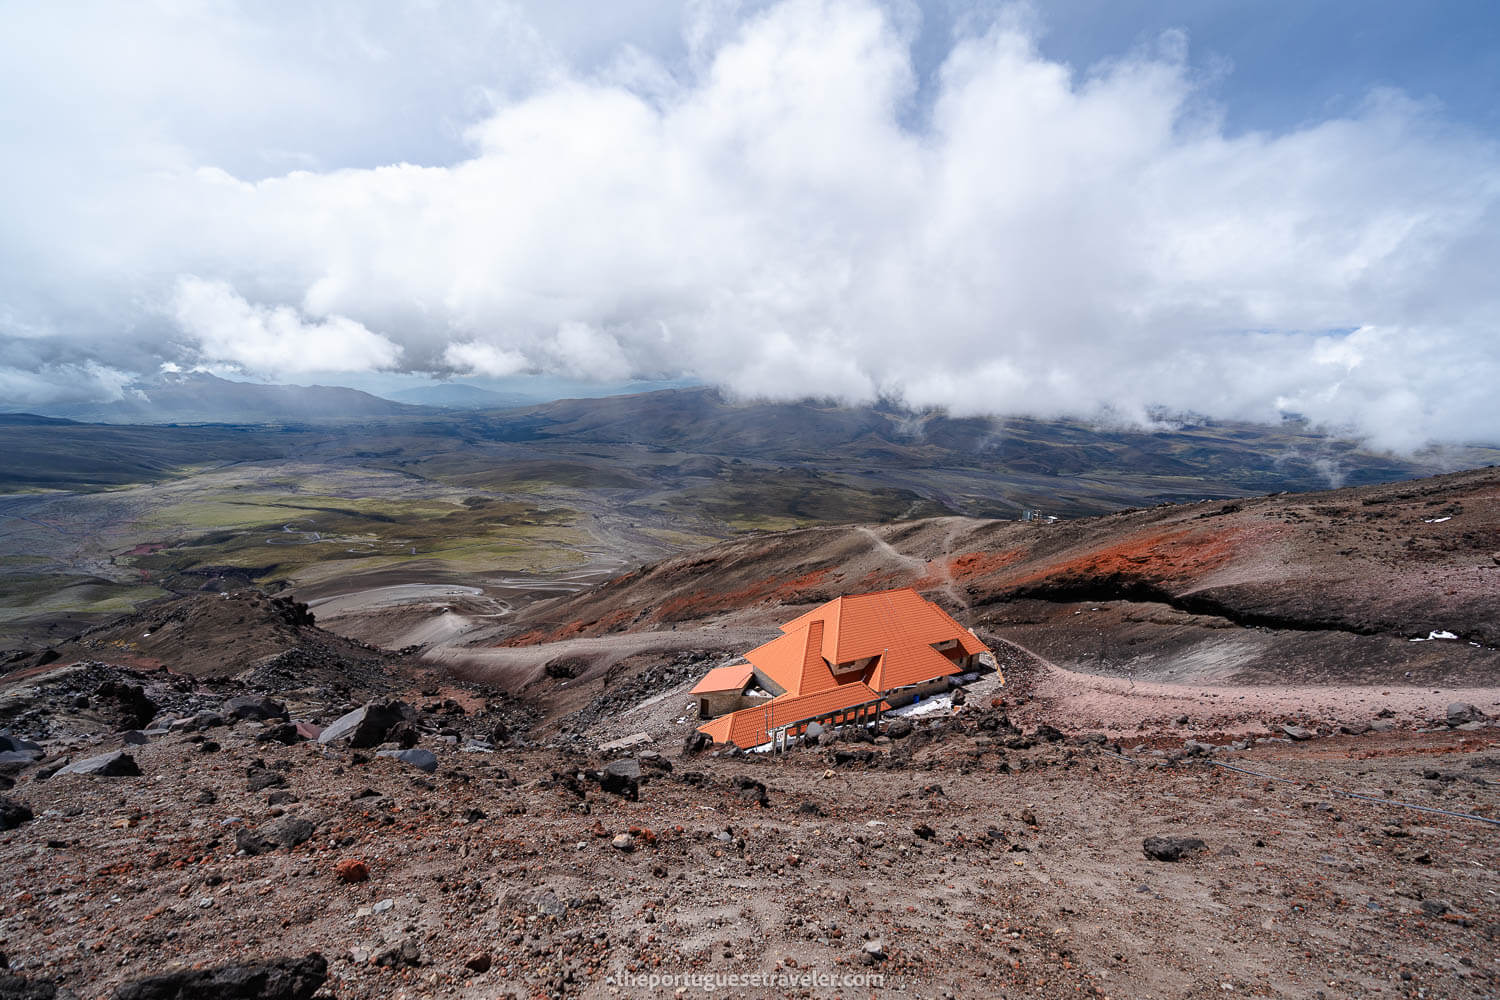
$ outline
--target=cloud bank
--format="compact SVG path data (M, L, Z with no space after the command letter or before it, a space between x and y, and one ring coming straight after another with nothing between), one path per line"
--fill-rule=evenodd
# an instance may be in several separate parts
M1228 134L1179 34L1082 70L1044 59L1026 18L1007 14L966 25L926 88L913 67L911 20L865 0L787 0L746 17L684 25L692 58L669 66L632 47L584 73L530 49L534 80L469 117L453 162L237 173L142 131L102 164L42 178L39 167L13 166L0 231L0 392L31 400L85 370L100 394L119 393L118 372L149 372L163 363L231 365L254 375L390 370L489 375L541 372L596 379L696 376L748 397L895 401L968 413L1142 417L1155 408L1268 421L1290 411L1403 450L1431 441L1500 441L1500 410L1488 399L1499 380L1500 149L1401 93L1372 91L1358 113L1274 133ZM512 23L505 37L529 45Z

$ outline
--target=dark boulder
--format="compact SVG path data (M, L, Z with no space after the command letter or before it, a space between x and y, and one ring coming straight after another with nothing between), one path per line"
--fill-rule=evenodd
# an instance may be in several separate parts
M899 718L890 722L886 731L886 735L893 739L902 739L911 735L914 729L913 722L903 718Z
M0 796L0 831L13 829L33 819L33 812L27 805L11 798Z
M263 838L280 847L291 848L306 842L314 835L316 829L315 824L308 820L297 816L287 815L262 825L256 832Z
M102 700L113 705L127 724L126 728L140 728L148 724L158 713L159 709L155 702L145 695L143 687L116 680L103 682L94 692L95 699Z
M575 657L559 657L547 662L544 666L544 672L547 677L555 679L574 679L587 671L590 665L588 660Z
M418 748L390 751L380 751L378 756L391 758L407 764L427 773L433 773L437 770L438 762L437 757L429 750Z
M240 719L264 720L287 717L287 712L284 705L268 697L251 695L232 697L226 701L224 707L225 711L231 718Z
M25 979L12 973L0 971L0 1000L62 1000L76 996L69 991L60 990L54 984L43 981Z
M669 773L675 770L671 761L658 753L651 752L643 752L638 758L641 764L649 768Z
M386 741L389 731L412 714L408 705L399 701L371 702L341 717L326 728L319 737L319 742L325 744L346 740L354 748L372 748Z
M142 772L134 758L122 750L89 758L67 766L61 769L57 774L75 774L105 777L141 776Z
M408 721L400 721L393 726L387 731L384 743L394 743L403 749L409 749L415 747L420 742L420 732L415 725Z
M274 845L247 827L240 826L235 829L235 840L236 850L250 856L256 856L274 851Z
M1207 846L1203 840L1194 837L1156 836L1143 839L1142 848L1145 855L1156 860L1167 862L1175 862L1207 850Z
M208 996L218 1000L310 1000L327 978L327 962L320 954L314 953L300 958L282 958L240 965L225 965L203 970L186 970L151 977L122 985L114 992L114 1000L197 1000Z
M1448 705L1446 711L1446 721L1448 725L1454 727L1468 723L1481 722L1488 718L1485 713L1472 704L1455 702Z
M12 752L27 755L37 759L45 756L45 752L40 745L14 736L9 733L0 733L0 752Z
M396 968L407 966L415 967L421 965L421 957L419 944L415 938L408 938L398 947L392 948L378 955L374 961L377 966Z
M749 803L764 807L770 804L766 786L761 782L747 776L741 776L735 779L737 797Z
M600 771L592 772L590 776L598 782L602 790L625 798L631 801L637 801L639 797L639 786L641 778L641 770L639 762L632 757L612 762Z
M290 722L285 722L265 729L255 737L258 742L275 742L284 745L291 745L307 739L298 725Z

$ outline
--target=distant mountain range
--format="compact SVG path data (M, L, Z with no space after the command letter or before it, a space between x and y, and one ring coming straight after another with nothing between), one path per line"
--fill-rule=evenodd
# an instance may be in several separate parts
M165 479L207 462L262 461L279 458L359 464L458 486L500 490L584 489L677 520L702 517L699 534L755 527L916 517L947 512L1015 519L1029 509L1069 517L1173 501L1380 483L1500 462L1500 449L1460 446L1411 456L1381 454L1290 421L1275 426L1203 420L1155 428L1103 427L1082 421L1024 418L955 418L936 412L915 414L884 406L847 407L824 402L738 402L704 386L486 410L410 405L344 387L257 385L197 373L157 377L113 404L51 409L51 420L13 413L0 418L0 489L89 489ZM477 402L491 391L456 383L449 398ZM114 424L57 424L56 416Z
M129 384L122 398L115 401L7 407L13 412L20 410L79 421L124 424L201 423L274 424L396 417L421 413L423 409L347 387L279 385L231 381L203 372L164 373Z
M441 408L479 410L534 405L537 401L536 397L517 393L503 393L463 383L444 383L436 385L393 391L386 398L408 404Z

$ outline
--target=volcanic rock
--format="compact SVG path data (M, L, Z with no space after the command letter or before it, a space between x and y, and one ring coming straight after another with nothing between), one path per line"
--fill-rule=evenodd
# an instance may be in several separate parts
M409 749L415 747L420 740L420 732L410 721L402 721L397 723L388 730L382 742L394 743L403 749Z
M763 783L747 776L742 776L736 779L737 793L742 800L763 807L769 805L769 799L766 787Z
M438 762L437 757L429 750L418 748L378 752L379 756L395 759L419 769L427 773L433 773L437 770Z
M291 745L308 739L299 725L290 722L286 722L271 727L263 731L256 736L257 742L275 742L284 745Z
M45 751L40 745L14 736L8 733L0 733L0 753L9 752L23 754L39 759L45 755Z
M0 831L12 829L33 819L33 813L30 807L16 800L0 795Z
M316 829L315 824L301 817L287 815L276 819L258 828L257 833L269 841L281 847L291 848L303 843L312 837Z
M77 774L106 777L139 776L143 773L133 757L121 750L89 758L67 766L58 771L57 774Z
M599 783L602 790L625 798L632 801L638 800L641 769L638 761L632 757L610 762L603 770L589 774Z
M1472 704L1455 702L1448 705L1446 712L1446 721L1449 726L1454 727L1468 723L1481 722L1488 718L1482 711Z
M158 713L158 705L145 695L143 687L116 680L107 680L94 691L94 698L112 702L132 729L146 726Z
M301 958L281 958L241 965L225 965L203 970L185 970L152 977L121 985L114 993L114 1000L195 1000L202 997L213 997L217 1000L310 1000L327 978L327 962L319 953L313 953Z
M417 966L421 964L419 943L413 938L408 938L398 947L387 950L376 957L375 962L376 966L395 968L403 966Z
M327 744L346 739L354 748L371 748L385 742L387 733L410 713L409 706L399 701L371 702L341 717L325 729L319 737L319 743Z
M1206 851L1208 846L1202 839L1191 837L1165 836L1156 836L1143 839L1142 847L1145 854L1152 859L1168 862L1176 862L1188 856Z
M246 827L240 826L235 831L235 842L236 850L250 856L256 856L267 853L274 849L274 845Z
M225 710L230 717L238 719L266 720L276 718L285 718L287 713L284 705L268 697L248 695L234 697L225 702Z
M0 1000L61 1000L75 996L72 992L58 989L54 984L42 981L29 980L7 972L0 972Z

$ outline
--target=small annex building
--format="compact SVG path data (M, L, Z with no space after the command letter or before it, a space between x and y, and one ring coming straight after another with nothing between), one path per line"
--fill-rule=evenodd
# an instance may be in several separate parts
M781 625L782 635L744 655L744 662L714 668L692 689L701 717L710 720L697 727L717 744L733 744L745 750L803 734L810 723L839 724L872 721L881 713L950 688L950 678L972 671L977 656L991 651L970 631L910 587L838 598Z

